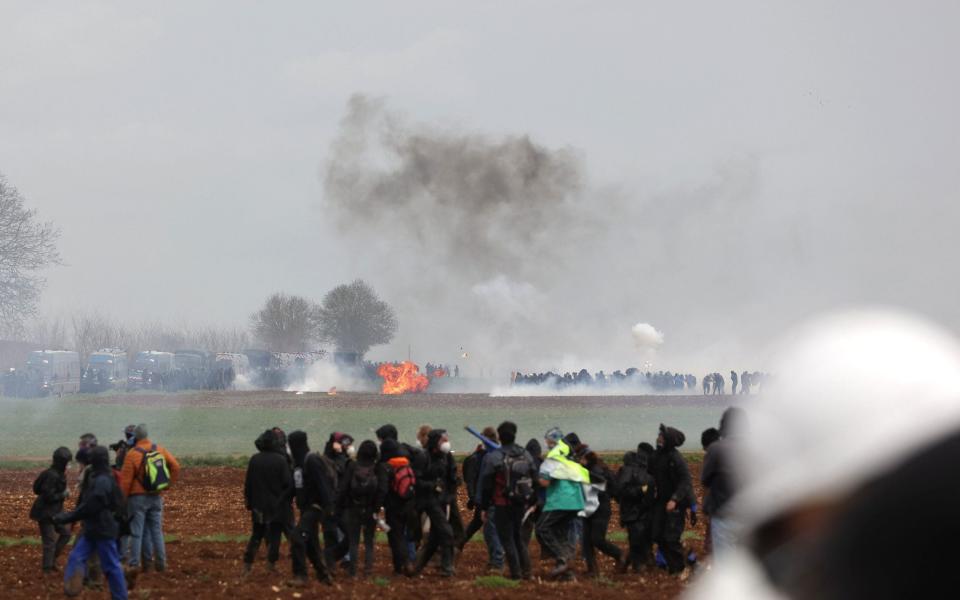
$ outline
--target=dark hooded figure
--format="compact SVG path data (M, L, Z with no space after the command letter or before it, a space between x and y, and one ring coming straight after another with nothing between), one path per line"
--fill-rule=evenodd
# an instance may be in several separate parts
M648 472L649 452L626 452L623 458L623 465L617 476L618 488L617 498L620 506L620 523L628 532L629 550L628 559L621 564L621 571L624 572L630 567L637 571L651 563L652 534L651 536L652 514L651 510L655 500L655 484L653 478Z
M450 445L447 433L442 429L433 429L428 433L423 460L416 472L416 498L417 506L430 520L431 524L429 538L417 557L414 574L420 573L439 548L441 556L441 567L444 577L454 576L453 561L454 535L447 517L447 511L451 497L455 493L457 480L455 463L450 453Z
M325 445L321 458L325 467L323 471L326 481L326 485L332 495L332 510L324 515L323 523L324 555L328 570L332 572L337 562L346 556L349 550L349 540L347 535L342 513L337 506L336 501L347 465L350 460L348 452L354 441L350 435L340 432L334 432L329 437Z
M653 536L667 563L669 574L680 574L685 566L685 559L680 538L684 530L686 510L694 504L694 495L688 465L677 448L685 442L684 434L680 430L660 424L656 450L653 454L650 467L656 486L656 500L653 513Z
M541 515L546 498L546 492L544 488L536 485L537 501L534 510L526 518L522 525L521 531L523 542L529 546L530 541L535 531L535 526ZM525 448L532 458L534 463L535 469L538 473L543 460L541 443L535 438L531 438L527 443ZM540 545L541 555L549 557L547 548L540 541L539 536L537 539Z
M63 511L64 500L68 497L66 474L66 469L72 457L71 451L65 447L61 447L54 451L50 467L39 474L33 484L33 490L37 497L29 513L31 519L38 522L42 543L42 572L47 573L57 569L55 562L70 538L70 532L65 526L53 524L53 517Z
M292 431L287 438L294 467L293 476L296 503L300 513L300 520L295 529L295 536L302 544L306 557L314 568L317 579L328 585L332 585L332 580L322 556L322 550L319 539L319 527L325 513L333 514L333 496L327 486L324 474L325 467L320 455L310 452L306 433L302 431Z
M101 570L107 578L112 599L127 598L127 587L123 569L121 565L117 541L120 533L120 524L125 506L124 498L110 467L108 447L96 446L89 449L89 477L74 511L67 513L61 513L53 517L54 524L61 525L83 520L83 529L70 554L64 576L64 591L69 596L76 596L81 592L89 558L95 553L99 556Z
M293 546L295 538L291 526L290 501L294 494L293 477L284 448L281 454L278 437L273 430L267 429L256 439L255 445L259 452L251 457L247 468L244 487L245 504L252 517L252 532L244 556L244 573L249 573L262 540L266 536L268 547L267 559L270 571L275 571L279 556L280 538L284 533ZM306 581L306 570L301 549L292 550L294 579L299 583Z
M594 512L583 520L583 553L587 566L587 575L599 577L601 573L596 560L597 551L604 553L616 561L616 568L618 572L622 571L625 563L621 549L605 538L612 514L611 498L617 495L617 479L597 453L587 450L580 461L589 471L591 484L598 484L604 487L598 494L599 506Z
M374 561L374 547L376 527L376 518L383 504L387 486L386 471L378 463L378 448L372 440L365 440L360 445L355 461L350 461L345 470L343 480L338 493L338 505L342 512L348 538L351 558L348 571L352 578L356 573L356 565L359 560L359 541L362 533L364 545L364 577L369 577L372 573Z
M480 506L495 523L498 538L503 548L512 579L529 579L531 575L531 563L527 544L522 535L521 527L528 510L536 505L536 489L537 471L534 460L526 449L516 444L517 424L505 421L498 426L497 431L501 446L493 451L484 459L478 485L479 489L478 500Z
M415 520L417 514L414 493L414 477L408 455L399 445L394 438L383 438L380 450L380 468L384 471L387 487L384 497L384 505L385 519L389 529L387 536L391 551L394 575L406 574L409 557L406 530L408 524Z

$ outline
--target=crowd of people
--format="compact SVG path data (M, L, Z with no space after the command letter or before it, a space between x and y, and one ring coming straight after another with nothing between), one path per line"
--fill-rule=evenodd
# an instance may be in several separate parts
M394 575L417 577L434 561L442 576L453 576L464 545L482 529L489 567L518 580L534 576L529 547L536 539L540 558L553 561L545 577L555 580L573 580L578 546L588 575L601 575L597 553L613 558L618 573L659 567L686 579L693 556L685 551L681 539L687 520L696 523L698 506L687 463L678 449L686 441L682 431L661 424L654 445L643 442L623 456L622 466L615 470L575 432L564 432L555 427L519 446L517 424L507 420L477 435L482 440L457 468L447 430L422 425L415 444L400 443L396 427L387 423L376 430L376 439L358 441L348 433L334 432L325 439L319 451L311 451L307 433L270 428L259 435L245 474L243 495L251 520L251 533L243 558L243 576L252 572L260 546L266 541L267 569L277 571L282 537L288 541L292 572L291 586L307 586L310 569L321 583L332 584L335 576L372 575L376 529L385 531ZM106 578L113 598L125 598L138 573L152 568L163 572L167 563L162 531L163 495L179 476L177 459L149 439L146 425L127 426L122 440L108 447L116 452L114 461L91 433L82 436L75 454L63 446L54 452L51 466L37 477L34 488L37 497L30 515L39 525L43 548L42 569L50 573L70 536L67 524L84 522L64 572L64 588L70 596ZM73 458L81 467L75 508L64 510L67 498L66 468ZM607 538L615 501L619 506L619 523L627 532L628 546L622 549ZM712 491L729 487L723 468L710 467L707 484ZM720 527L724 492L716 492L707 504ZM462 518L456 498L461 484L465 487L469 519ZM725 540L721 527L713 538L718 546Z
M561 374L551 371L533 373L511 372L511 384L516 386L531 385L539 386L546 385L561 388L571 386L583 386L601 388L607 386L627 385L628 386L645 387L657 392L678 391L696 388L697 378L691 374L683 374L666 371L650 372L631 367L624 371L616 370L609 374L599 371L592 375L586 368L576 372L565 372Z
M29 516L39 524L42 547L41 569L46 573L57 571L57 560L71 537L68 525L82 521L82 527L71 551L64 572L64 591L69 596L76 596L86 587L100 588L105 577L113 599L127 598L127 589L132 587L139 572L151 569L165 571L167 559L162 529L163 493L178 479L180 467L173 455L149 439L147 425L127 425L119 442L108 446L100 445L95 435L88 433L81 436L75 453L65 446L54 450L51 466L39 474L32 485L36 497ZM72 458L79 466L78 483L75 490L68 489L66 471ZM75 494L77 499L73 510L65 510L66 500ZM111 463L109 450L116 452Z

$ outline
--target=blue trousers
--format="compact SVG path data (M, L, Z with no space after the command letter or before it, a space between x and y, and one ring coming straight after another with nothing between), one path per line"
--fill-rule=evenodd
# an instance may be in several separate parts
M130 525L131 530L129 550L130 554L128 564L132 567L140 565L141 555L149 559L152 554L157 565L166 564L166 555L162 529L163 499L160 494L144 494L131 496L128 500L128 508L132 517Z
M87 561L95 551L99 558L101 569L107 578L112 600L127 600L126 582L121 564L116 540L110 539L98 539L80 535L68 559L64 575L64 581L65 589L71 589L71 579L81 582L78 587L82 587L82 579L86 572Z

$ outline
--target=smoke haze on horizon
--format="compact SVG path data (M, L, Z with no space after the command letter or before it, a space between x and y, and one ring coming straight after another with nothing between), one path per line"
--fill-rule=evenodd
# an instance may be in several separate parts
M0 144L0 170L41 216L61 227L63 266L48 270L41 312L53 316L95 310L125 323L160 322L243 326L269 295L279 290L318 300L333 286L363 277L396 309L400 328L393 344L370 351L373 360L401 359L459 364L466 374L514 369L609 370L644 364L631 327L644 321L663 334L653 367L694 372L764 369L767 343L795 322L821 310L866 304L904 307L960 331L959 285L946 266L958 250L960 129L960 86L953 74L960 41L952 32L960 6L809 3L776 7L750 2L680 6L545 4L455 7L442 2L379 6L372 21L367 7L298 4L281 14L265 5L238 5L228 19L216 4L138 7L93 2L75 6L9 5L0 9L8 33L0 39Z

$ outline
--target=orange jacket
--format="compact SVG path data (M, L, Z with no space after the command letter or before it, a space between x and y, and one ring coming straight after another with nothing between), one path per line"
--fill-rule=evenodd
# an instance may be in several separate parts
M126 453L120 475L120 486L124 496L141 495L147 493L141 483L144 454L132 448ZM177 481L180 468L179 463L163 446L157 445L157 450L162 453L170 470L171 484ZM142 448L148 452L153 444L148 438L137 442L134 448Z

